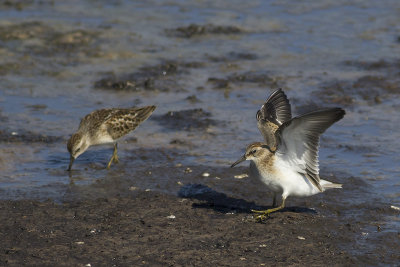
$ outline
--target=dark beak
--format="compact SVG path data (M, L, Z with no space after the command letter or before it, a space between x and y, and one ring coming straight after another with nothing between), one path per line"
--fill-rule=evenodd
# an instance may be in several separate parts
M72 165L75 159L71 154L70 159L70 161L69 166L67 170L67 171L71 171Z
M231 165L231 169L232 168L242 162L246 160L246 156L244 154L241 158Z

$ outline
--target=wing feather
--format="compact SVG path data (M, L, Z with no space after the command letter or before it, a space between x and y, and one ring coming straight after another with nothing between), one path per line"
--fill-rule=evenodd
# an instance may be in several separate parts
M277 136L279 139L279 146L277 152L278 155L283 158L293 166L299 166L299 172L303 174L322 192L322 188L320 184L318 155L319 139L321 134L334 123L342 119L345 114L344 110L340 108L329 108L311 112L292 119L283 123L277 131Z
M287 97L281 88L279 88L272 93L258 111L256 116L257 120L257 124L258 128L263 136L266 143L272 148L276 148L277 142L276 143L275 133L282 124L287 121L291 119L291 107L289 101Z
M114 140L119 138L134 130L137 126L148 118L152 113L155 109L155 106L145 106L147 107L124 109L119 109L110 116L106 122L107 130Z

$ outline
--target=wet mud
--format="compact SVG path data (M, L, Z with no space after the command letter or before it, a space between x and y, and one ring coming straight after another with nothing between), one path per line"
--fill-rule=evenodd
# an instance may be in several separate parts
M369 239L368 233L362 232L363 222L344 220L341 216L327 217L312 210L292 208L273 214L264 223L255 223L249 211L254 205L243 200L235 200L225 195L209 191L202 194L196 194L189 198L177 197L151 192L136 192L128 197L117 197L58 204L49 201L41 202L25 200L0 202L0 219L2 223L0 234L2 241L0 246L1 264L9 266L28 265L56 265L60 266L83 265L147 266L162 265L184 266L191 265L211 265L217 263L221 266L261 266L274 264L283 265L379 265L400 260L397 249L400 244L399 233L379 233L379 242L385 242L390 246L383 250L373 250L361 255L350 254L347 248L356 242L354 238Z
M160 123L161 125L170 130L180 131L181 130L187 131L202 130L207 130L211 126L218 124L215 120L211 118L211 113L203 110L204 109L189 109L191 110L170 111L163 115L159 116L153 116L152 118Z
M237 52L233 51L224 56L218 55L211 55L207 56L208 60L209 60L212 62L226 62L235 61L250 60L254 60L258 59L258 56L256 54L252 53L242 52Z
M28 143L26 144L34 143L47 143L47 144L59 142L63 140L65 139L62 137L52 136L48 136L44 134L31 132L29 131L12 132L1 130L0 131L0 143Z
M114 73L109 74L108 76L99 80L94 83L94 88L99 89L111 90L144 91L148 90L153 91L159 91L166 92L184 90L178 83L179 75L182 75L186 73L192 68L198 68L203 66L203 64L198 62L166 62L153 66L141 67L138 71L130 74L123 74L119 76Z
M333 103L345 106L353 106L358 104L363 101L370 105L379 105L386 99L391 98L393 94L400 94L400 79L398 74L400 73L400 60L388 61L381 59L382 60L368 62L360 61L345 61L343 66L355 68L359 70L369 71L371 73L369 74L361 76L354 80L348 81L341 81L337 80L325 83L321 85L321 91L316 94L327 103Z
M212 84L214 89L227 89L232 87L232 85L251 83L255 84L260 87L279 88L285 85L285 83L282 79L280 80L272 75L267 73L249 72L244 73L235 73L225 78L221 78L213 77L208 78L208 83Z
M170 36L185 38L191 38L196 36L200 36L208 34L213 35L224 35L239 34L244 32L245 31L239 28L240 27L232 26L224 26L209 24L205 25L191 24L189 26L181 27L179 27L175 29L170 29L166 30L167 35Z

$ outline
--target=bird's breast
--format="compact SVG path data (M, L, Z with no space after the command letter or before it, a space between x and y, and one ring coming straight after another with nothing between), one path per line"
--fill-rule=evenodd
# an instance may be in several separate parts
M279 173L279 172L274 165L274 159L270 159L269 161L261 162L257 162L257 163L252 161L250 164L250 175L259 179L270 188L273 192L278 192L282 191L281 180Z

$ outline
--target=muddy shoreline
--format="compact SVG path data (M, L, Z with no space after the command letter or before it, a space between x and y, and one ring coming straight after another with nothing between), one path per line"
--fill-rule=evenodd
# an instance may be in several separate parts
M210 189L186 198L157 192L137 190L126 195L67 202L58 204L51 200L41 202L33 200L0 200L0 216L1 226L0 264L7 266L37 265L46 266L128 266L204 266L216 264L220 266L319 265L355 265L376 266L398 262L400 257L396 252L400 244L400 234L395 232L386 232L383 226L372 226L382 215L392 212L378 204L370 213L360 217L345 216L346 208L338 206L327 198L327 202L319 202L312 199L299 205L297 199L281 212L274 213L264 223L256 223L249 210L256 207L254 202L233 198ZM370 232L364 232L368 224L375 229ZM384 250L377 248L384 245Z

